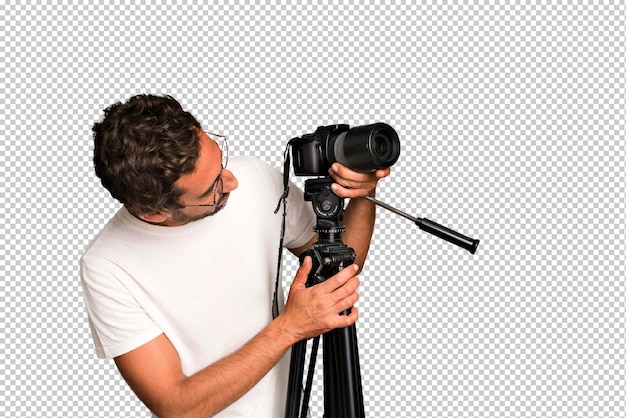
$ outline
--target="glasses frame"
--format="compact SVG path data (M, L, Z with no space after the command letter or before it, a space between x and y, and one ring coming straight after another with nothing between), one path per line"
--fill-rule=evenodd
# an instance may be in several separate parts
M228 145L227 136L210 132L205 132L212 140L216 142L220 150L221 156L221 170L212 186L213 190L213 204L187 204L183 206L183 209L187 207L214 207L220 205L220 196L223 192L223 182L222 175L223 171L227 166L229 157L228 152Z

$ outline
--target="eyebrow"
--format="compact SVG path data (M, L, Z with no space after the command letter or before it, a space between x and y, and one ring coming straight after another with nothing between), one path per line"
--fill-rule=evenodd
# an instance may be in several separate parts
M214 190L222 176L222 173L223 169L222 169L216 179L204 193L199 196L199 199L202 199L208 197Z

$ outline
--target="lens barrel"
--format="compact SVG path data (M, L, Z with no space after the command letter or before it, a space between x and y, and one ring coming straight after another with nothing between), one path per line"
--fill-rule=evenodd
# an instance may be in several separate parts
M341 133L334 138L334 144L327 144L332 147L334 160L356 171L363 172L370 172L382 168L390 167L398 160L400 152L400 144L398 135L392 127L384 123L374 123L376 124L358 126Z

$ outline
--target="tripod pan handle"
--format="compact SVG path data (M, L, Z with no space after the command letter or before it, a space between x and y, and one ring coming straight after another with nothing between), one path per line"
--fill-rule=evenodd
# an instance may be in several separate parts
M436 236L467 250L472 254L475 253L479 243L479 240L470 238L435 222L425 218L418 218L416 221L416 225L421 229Z

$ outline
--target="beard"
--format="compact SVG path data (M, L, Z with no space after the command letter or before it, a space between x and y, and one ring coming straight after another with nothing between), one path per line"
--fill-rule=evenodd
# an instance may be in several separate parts
M206 213L202 213L197 215L189 215L182 212L182 210L178 210L171 214L171 218L173 221L186 223L193 222L215 215L225 208L227 204L228 193L222 195L216 205L211 208L212 210Z

